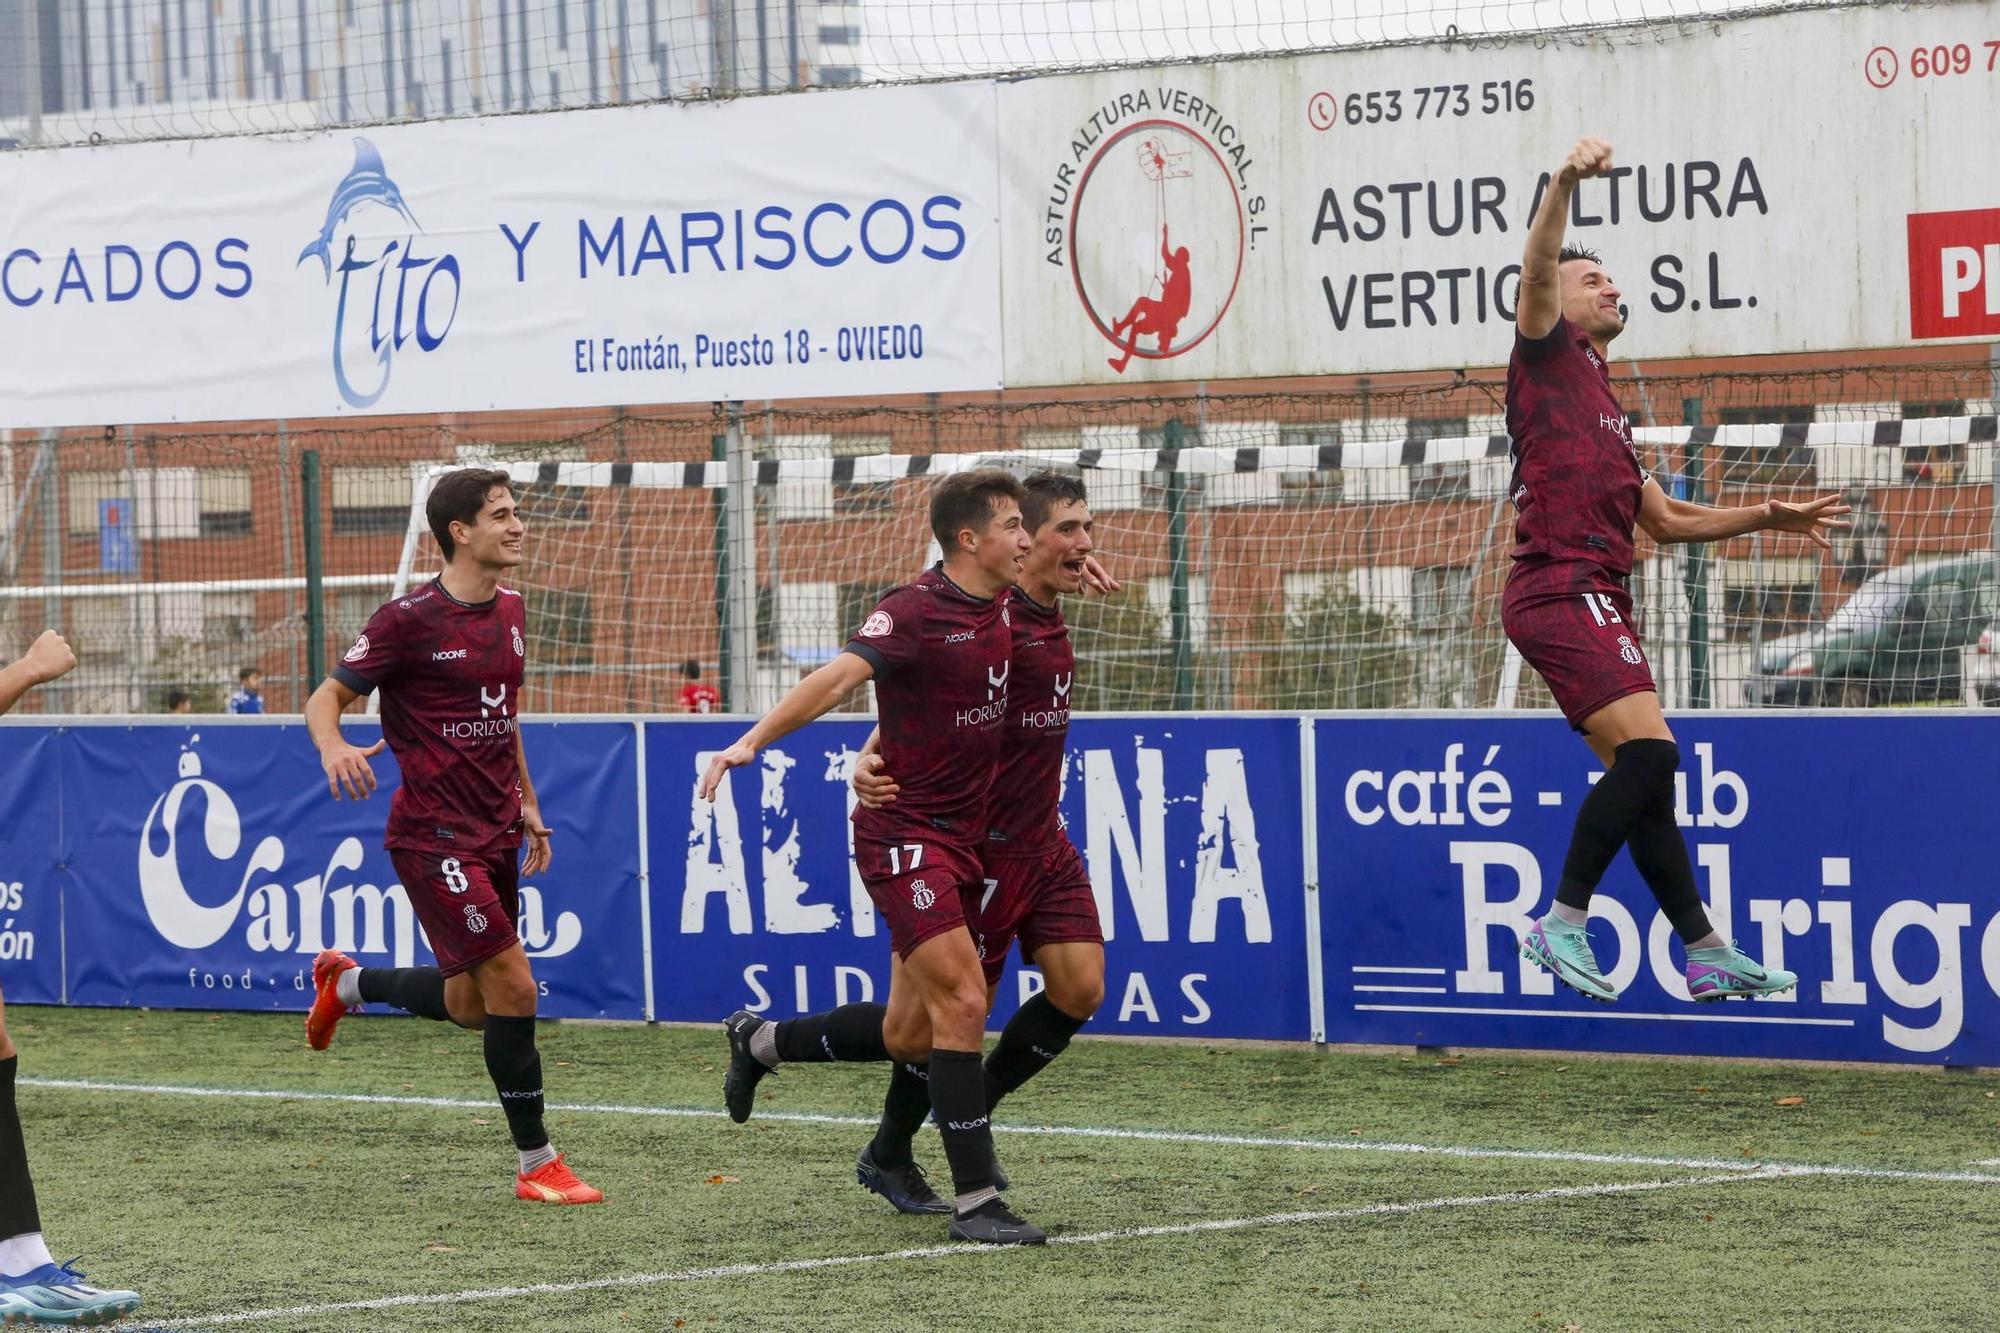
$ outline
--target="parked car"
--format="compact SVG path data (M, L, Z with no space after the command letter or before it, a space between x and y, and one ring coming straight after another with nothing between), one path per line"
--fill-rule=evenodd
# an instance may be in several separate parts
M2000 704L2000 625L1990 625L1983 631L1973 645L1962 651L1961 672L1965 702L1972 705L1989 706Z
M1963 651L1992 626L1995 614L1995 561L1991 552L1910 562L1869 578L1822 626L1772 640L1761 647L1744 690L1749 704L1858 706L1960 699Z

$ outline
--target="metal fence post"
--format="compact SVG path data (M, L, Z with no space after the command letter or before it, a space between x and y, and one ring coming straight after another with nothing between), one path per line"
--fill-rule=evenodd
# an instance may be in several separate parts
M1173 688L1172 707L1177 710L1192 709L1194 695L1192 658L1188 546L1186 516L1186 478L1179 461L1184 426L1177 420L1169 420L1164 426L1163 462L1170 462L1165 493L1170 591L1169 605Z
M731 636L731 612L729 594L729 571L730 567L728 486L725 472L724 484L712 492L714 525L714 597L717 628L717 652L719 660L719 685L724 711L738 711L729 645ZM728 454L727 435L711 436L711 460L726 465Z
M1697 543L1688 546L1685 582L1688 612L1689 705L1694 708L1710 707L1708 596L1708 555L1705 545ZM1684 450L1682 471L1687 489L1686 499L1693 503L1707 503L1705 480L1705 451L1692 434ZM1687 397L1682 402L1684 424L1692 428L1701 427L1702 403L1700 397Z
M323 596L323 537L321 525L321 464L318 449L305 449L301 454L302 537L304 552L305 589L306 665L307 680L302 692L309 694L326 675L325 648L325 612Z

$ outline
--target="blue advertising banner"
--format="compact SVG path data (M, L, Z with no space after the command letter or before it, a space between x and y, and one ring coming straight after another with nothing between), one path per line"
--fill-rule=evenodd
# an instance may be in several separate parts
M61 841L60 734L54 729L11 729L0 732L0 987L9 1003L57 1003L63 999L63 904L67 857Z
M366 965L410 966L434 960L380 840L397 766L387 753L373 760L381 786L368 802L332 800L301 723L71 726L57 732L0 731L6 745L48 746L59 752L62 819L42 822L41 829L60 828L66 865L68 1000L83 1004L235 1008L300 1008L310 1003L312 958L324 947L340 948ZM636 726L616 723L529 723L522 729L536 783L551 796L543 812L555 830L552 868L522 888L519 928L542 987L541 1012L551 1016L642 1018L645 968L637 836ZM41 782L53 793L55 767L43 766ZM1 803L9 827L18 828L10 801ZM355 718L347 724L359 736L368 724Z
M1299 782L1300 729L1296 718L1165 716L1079 719L1071 724L1062 809L1092 879L1107 937L1106 998L1091 1028L1099 1032L1306 1039L1308 1035ZM733 771L712 807L694 793L710 755L742 734L742 721L655 722L647 732L659 1017L716 1021L742 1006L779 1018L887 995L889 942L851 862L849 774L870 723L823 721L763 751L756 766ZM1017 961L1001 984L994 1015L998 1024L1040 985L1038 976Z
M1585 1000L1518 958L1517 938L1551 900L1576 812L1598 768L1590 752L1557 721L1502 718L1322 720L1316 724L1327 1024L1329 1041L1467 1045L2000 1064L2000 827L1992 812L1996 718L1903 716L1681 716L1672 721L1683 753L1678 815L1713 922L1755 956L1801 975L1796 993L1755 1002L1690 1003L1681 972L1685 956L1625 854L1616 860L1593 905L1591 935L1598 962L1623 993L1613 1006Z

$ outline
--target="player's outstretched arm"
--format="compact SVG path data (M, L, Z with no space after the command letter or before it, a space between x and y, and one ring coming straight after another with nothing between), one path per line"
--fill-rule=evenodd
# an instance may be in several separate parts
M1758 531L1786 532L1803 536L1822 549L1831 549L1831 533L1850 525L1845 517L1852 509L1835 494L1801 502L1771 500L1748 506L1723 508L1700 505L1667 497L1659 485L1644 486L1638 523L1660 544L1711 542Z
M43 631L20 659L0 670L0 715L9 711L19 699L35 686L55 680L76 666L76 658L65 638L53 629Z
M387 743L381 739L365 749L348 744L340 732L340 718L343 711L362 696L336 679L328 678L310 697L304 710L309 735L319 752L331 794L338 800L344 792L351 799L367 799L378 785L368 760L382 751Z
M804 678L783 696L778 704L736 742L714 756L703 776L698 794L711 802L723 776L729 769L747 764L762 747L784 737L830 711L873 674L872 664L854 652L843 652Z
M1561 314L1558 265L1572 193L1578 180L1610 171L1612 164L1612 146L1604 140L1586 137L1579 140L1553 176L1528 231L1518 289L1516 325L1522 335L1533 340L1546 336L1555 326Z

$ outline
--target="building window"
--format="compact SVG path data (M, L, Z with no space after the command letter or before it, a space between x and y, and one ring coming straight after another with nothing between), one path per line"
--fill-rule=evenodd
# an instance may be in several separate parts
M377 466L334 467L331 476L332 515L331 530L334 536L369 535L403 531L408 523L412 499L412 482L408 468Z
M204 469L199 474L199 529L202 537L251 535L253 528L251 476L248 469Z
M1415 569L1412 574L1411 597L1412 628L1422 633L1456 634L1469 622L1475 569L1469 566L1434 566Z
M1345 474L1341 468L1309 468L1281 470L1279 478L1280 491L1285 497L1322 502L1338 502L1343 495ZM1332 449L1337 451L1342 442L1341 422L1280 425L1280 447L1306 447L1316 451Z
M1191 575L1186 578L1188 597L1188 633L1190 645L1198 648L1206 646L1208 636L1209 604L1206 577L1199 575ZM1156 616L1161 637L1170 641L1173 633L1171 610L1172 579L1162 576L1146 579L1146 593L1148 602Z
M585 590L542 589L535 592L527 603L528 654L531 665L561 667L590 666L594 659L594 617L590 593Z
M1725 629L1734 637L1768 638L1812 623L1817 617L1818 561L1812 556L1788 556L1757 559L1738 557L1723 561Z
M1470 460L1444 463L1417 463L1412 469L1410 494L1413 500L1439 500L1469 498L1471 494L1471 465ZM1464 416L1450 417L1413 417L1408 419L1405 440L1411 442L1427 442L1433 439L1457 439L1468 435L1469 418Z
M1768 445L1724 444L1719 448L1722 484L1797 487L1814 485L1816 476L1815 459L1802 434L1797 439L1776 441ZM1816 411L1810 403L1778 406L1726 408L1718 412L1718 424L1737 426L1810 424Z
M834 515L847 515L888 509L893 505L893 480L835 483L832 488L833 509ZM893 437L886 433L833 434L830 441L831 456L836 458L886 454L893 451Z
M1902 451L1902 474L1904 482L1916 484L1950 484L1957 481L1966 461L1966 448L1963 442L1905 444ZM1962 416L1966 414L1966 402L1960 399L1902 403L1902 414L1905 419L1924 419Z

